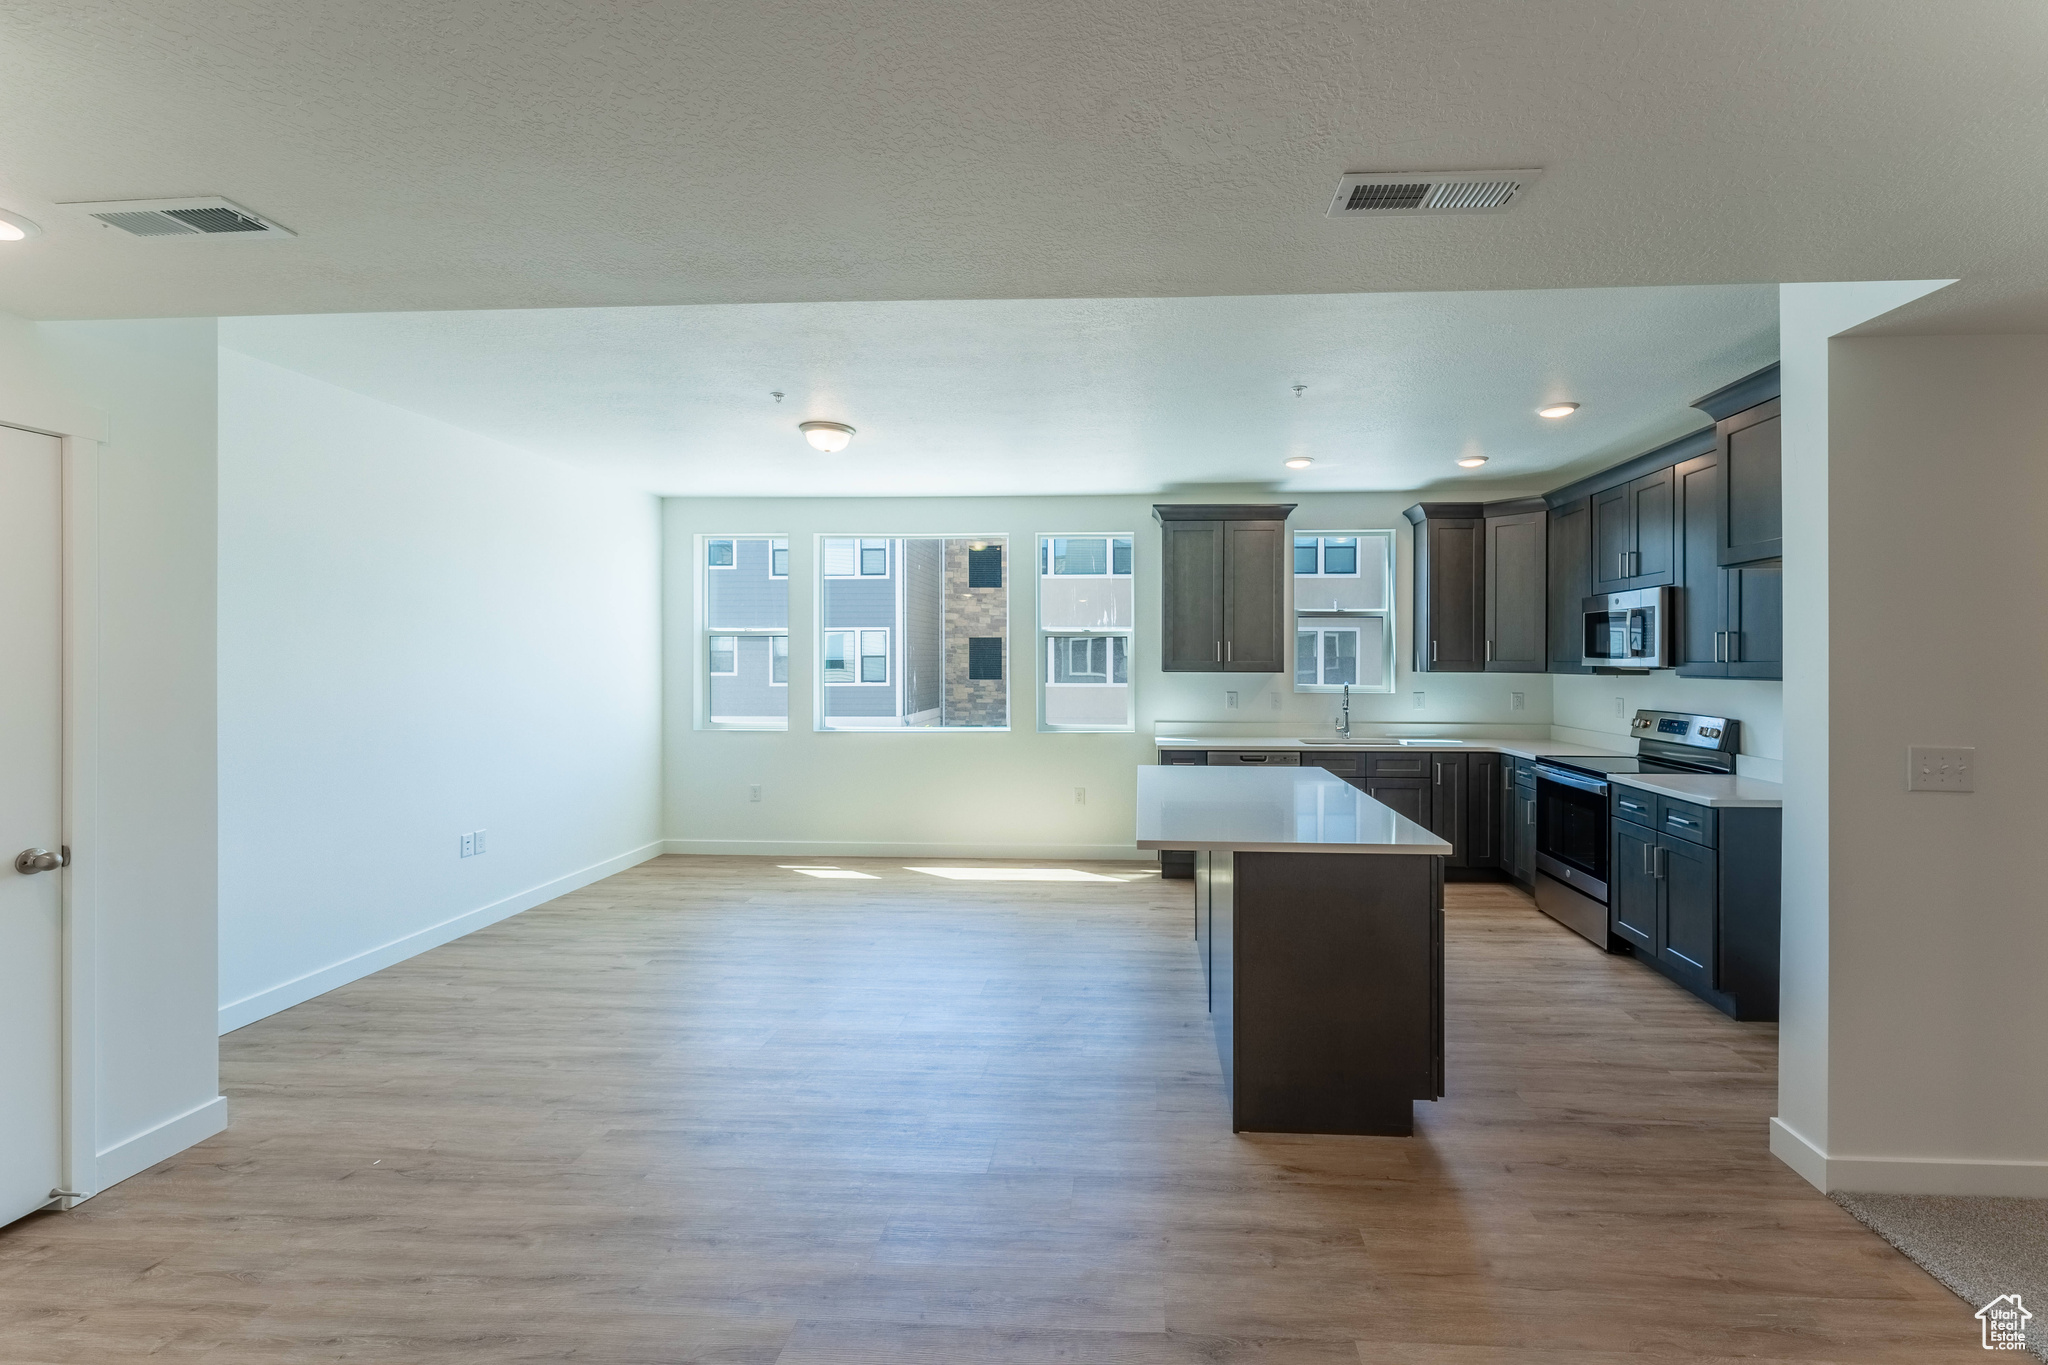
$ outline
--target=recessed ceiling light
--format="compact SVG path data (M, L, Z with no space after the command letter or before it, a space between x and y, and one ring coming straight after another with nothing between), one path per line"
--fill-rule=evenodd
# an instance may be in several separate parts
M1471 456L1459 459L1456 463L1462 468L1477 468L1487 463L1488 457L1478 456Z
M38 224L17 214L0 209L0 241L20 241L40 235L42 230Z
M799 423L799 430L803 432L809 444L823 453L834 454L846 449L856 430L847 424L816 420Z
M1286 468L1298 470L1310 467L1314 462L1312 458L1304 456L1295 456L1284 461Z
M1552 419L1560 419L1571 415L1578 410L1580 405L1575 402L1561 402L1544 406L1538 410L1538 415Z

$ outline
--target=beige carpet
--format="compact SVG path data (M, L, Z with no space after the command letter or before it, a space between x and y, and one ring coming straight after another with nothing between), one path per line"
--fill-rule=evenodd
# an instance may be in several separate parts
M2005 1294L2018 1294L2034 1316L2028 1324L2028 1353L2048 1362L2048 1199L1836 1193L1835 1201L1976 1309Z

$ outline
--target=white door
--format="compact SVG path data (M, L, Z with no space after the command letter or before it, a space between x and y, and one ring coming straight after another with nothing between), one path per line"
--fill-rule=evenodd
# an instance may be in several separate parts
M24 874L14 866L19 851L61 847L60 441L51 437L0 427L0 506L6 517L0 536L0 1225L49 1203L50 1191L61 1183L61 871Z

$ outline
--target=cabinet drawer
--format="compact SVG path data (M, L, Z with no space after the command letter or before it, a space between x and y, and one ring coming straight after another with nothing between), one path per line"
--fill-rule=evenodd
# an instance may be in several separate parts
M1362 755L1354 753L1311 753L1302 755L1301 765L1321 768L1337 776L1348 778L1365 775L1359 761Z
M1612 812L1615 818L1628 821L1643 826L1654 826L1658 820L1655 796L1642 790L1627 787L1615 782L1610 788L1611 794Z
M1207 755L1206 751L1174 749L1159 751L1159 761L1161 765L1190 765L1201 766L1206 765Z
M1369 775L1377 777L1432 777L1432 755L1427 752L1406 752L1402 753L1370 753L1366 755Z
M1715 812L1710 808L1660 795L1657 799L1658 808L1657 829L1662 833L1708 847L1716 846L1716 827Z

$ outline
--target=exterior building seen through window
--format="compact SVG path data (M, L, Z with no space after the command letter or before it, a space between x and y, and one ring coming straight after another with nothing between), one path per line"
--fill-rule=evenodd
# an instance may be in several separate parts
M1135 618L1133 587L1133 536L1126 533L1042 535L1039 546L1039 622L1044 668L1042 727L1049 730L1128 730L1132 724L1130 655Z
M734 536L701 537L707 701L705 721L713 727L786 729L788 718L788 539L782 536Z
M886 537L824 536L819 538L820 636L820 729L999 729L1008 727L1007 637L1007 539L1001 536Z
M1293 533L1296 691L1332 691L1347 686L1363 692L1392 692L1394 685L1393 557L1394 535L1391 531L1300 531Z

